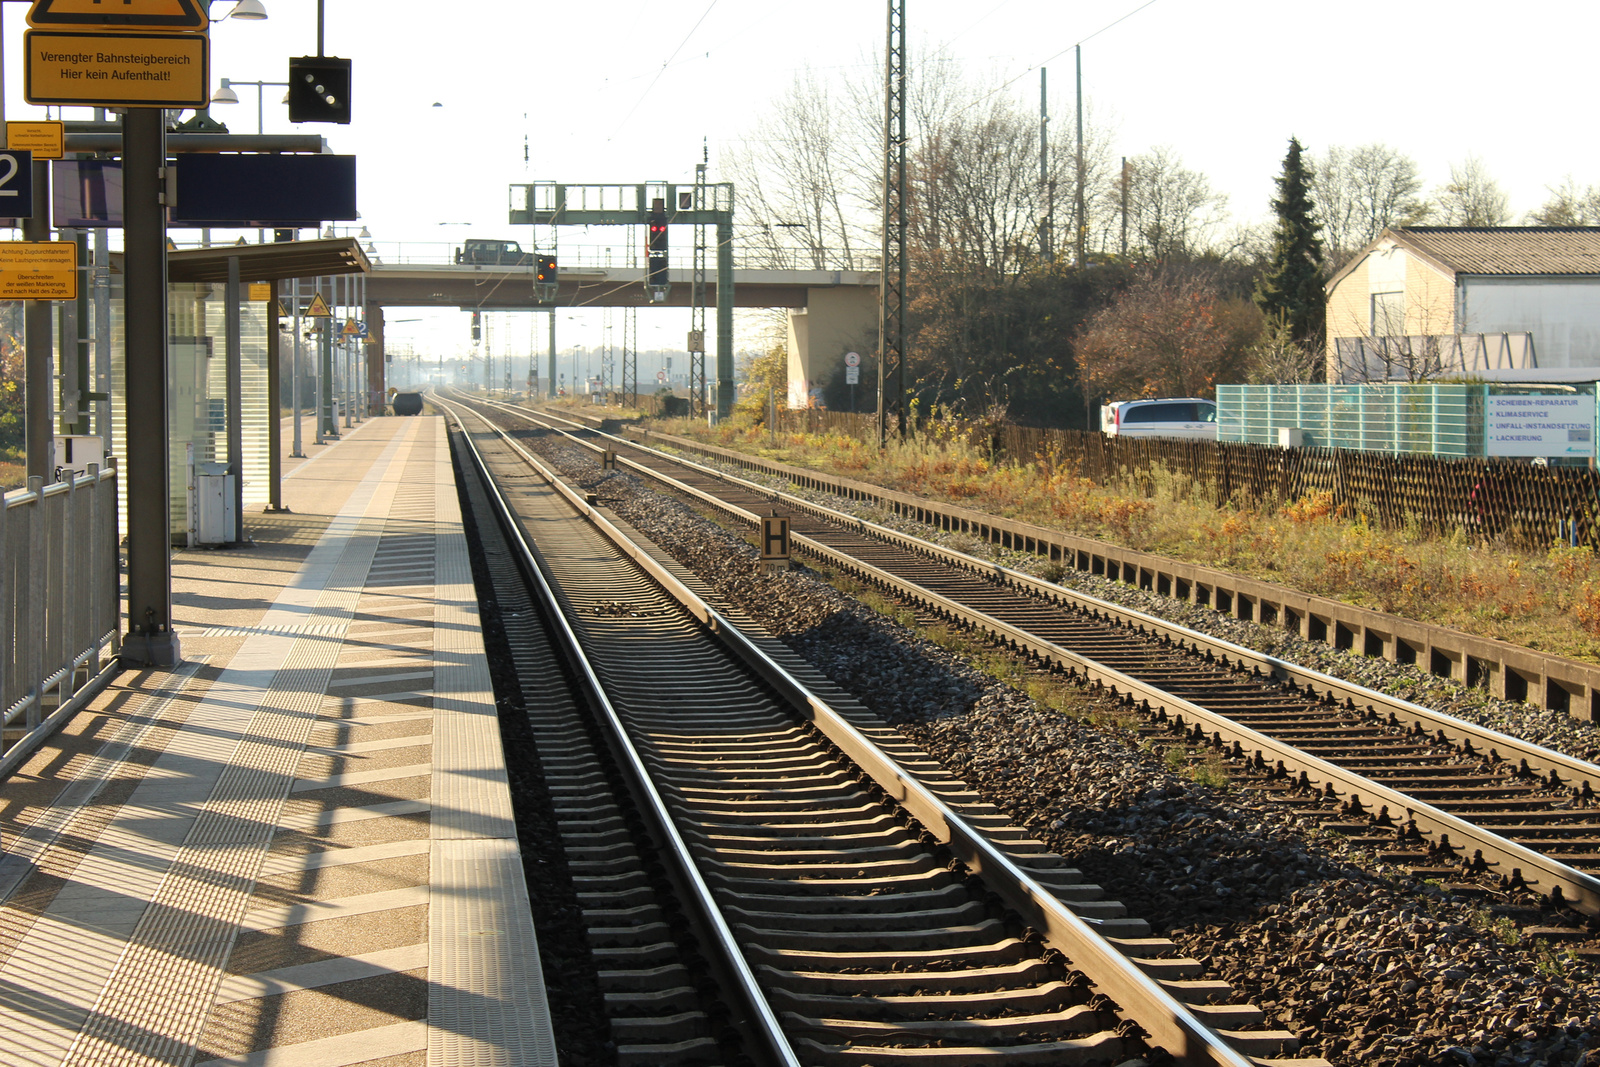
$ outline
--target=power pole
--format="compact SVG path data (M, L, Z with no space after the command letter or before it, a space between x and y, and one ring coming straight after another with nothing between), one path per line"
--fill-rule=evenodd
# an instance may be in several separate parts
M886 445L891 419L901 439L906 435L905 342L906 236L906 61L904 0L888 0L886 41L882 265L879 312L880 350L878 365L878 436L880 448Z
M1052 232L1053 226L1054 185L1049 176L1047 82L1047 70L1041 67L1040 74L1040 188L1045 201L1044 210L1041 216L1039 238L1041 260L1047 263L1053 262Z
M1077 124L1076 157L1076 262L1081 269L1085 264L1086 219L1085 198L1084 139L1081 46L1075 44L1076 70Z
M695 213L691 321L687 345L690 368L689 404L691 417L707 415L706 352L705 348L707 279L707 231L704 219L706 186L705 181L709 159L708 142L703 145L703 159L695 168L695 183L692 202Z

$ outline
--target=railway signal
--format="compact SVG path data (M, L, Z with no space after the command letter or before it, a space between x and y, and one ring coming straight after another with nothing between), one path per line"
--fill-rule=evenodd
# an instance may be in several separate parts
M536 256L536 282L538 299L542 302L550 302L554 300L558 289L558 280L557 259L554 254L541 254Z
M479 311L473 311L471 314L471 339L475 342L481 341L481 316Z
M351 123L351 59L317 56L290 58L288 97L289 120L293 122L317 122L347 124Z
M646 285L653 303L665 300L669 285L667 271L668 235L668 224L665 208L665 198L653 198L647 225L647 264Z

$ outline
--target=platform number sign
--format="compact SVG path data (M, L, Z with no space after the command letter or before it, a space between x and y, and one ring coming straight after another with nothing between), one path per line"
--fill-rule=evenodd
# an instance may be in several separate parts
M31 151L0 151L0 217L19 218L31 218L33 213L33 161Z

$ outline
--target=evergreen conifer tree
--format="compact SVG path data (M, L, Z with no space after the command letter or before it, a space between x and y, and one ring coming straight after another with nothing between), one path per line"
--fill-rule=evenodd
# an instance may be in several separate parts
M1292 341L1313 352L1321 348L1325 316L1324 283L1325 265L1320 229L1310 191L1311 174L1302 157L1303 147L1292 137L1280 176L1275 180L1279 195L1271 202L1276 216L1272 258L1254 293L1255 302L1269 320L1284 324Z

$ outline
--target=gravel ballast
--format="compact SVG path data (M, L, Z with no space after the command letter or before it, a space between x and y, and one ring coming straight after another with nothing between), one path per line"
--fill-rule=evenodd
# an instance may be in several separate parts
M591 454L547 436L527 437L561 470L872 709L1163 933L1268 1013L1268 1021L1302 1035L1302 1054L1379 1067L1459 1064L1600 1066L1600 975L1590 958L1521 934L1524 928L1578 919L1488 888L1480 900L1448 893L1321 830L1318 819L1244 789L1207 787L1170 768L1163 748L1118 722L1128 715L1087 692L1070 715L1045 706L841 593L809 570L766 575L751 544L624 472L600 473ZM1062 583L1584 758L1594 758L1596 735L1588 725L1441 681L1410 668L1354 655L1074 571ZM934 539L933 535L875 510L828 498L827 504ZM953 545L1025 570L1037 561L958 542Z

